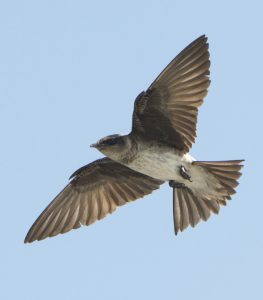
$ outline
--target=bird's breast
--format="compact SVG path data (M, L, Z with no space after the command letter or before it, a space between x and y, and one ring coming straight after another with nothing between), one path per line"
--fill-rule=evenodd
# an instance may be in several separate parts
M182 178L179 172L179 168L182 164L186 165L190 164L193 160L190 155L183 155L171 149L152 147L153 148L148 148L144 150L139 151L133 160L127 164L128 167L136 171L152 177L157 179L166 181L169 180L173 180L182 181Z

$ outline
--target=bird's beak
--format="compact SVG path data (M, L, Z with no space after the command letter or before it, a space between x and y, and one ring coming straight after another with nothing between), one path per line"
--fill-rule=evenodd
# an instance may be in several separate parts
M97 147L97 143L94 143L89 146L92 147L96 148Z

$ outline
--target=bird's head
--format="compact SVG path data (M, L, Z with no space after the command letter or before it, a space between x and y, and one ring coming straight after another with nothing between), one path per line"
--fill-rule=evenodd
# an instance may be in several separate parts
M118 160L122 155L124 155L127 150L128 146L126 136L123 136L118 134L115 134L104 137L97 142L89 146L95 148L108 157L114 160Z

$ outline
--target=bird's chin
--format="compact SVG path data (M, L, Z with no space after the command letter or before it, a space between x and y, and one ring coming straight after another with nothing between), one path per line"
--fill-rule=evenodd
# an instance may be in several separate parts
M118 161L118 154L113 152L114 151L108 151L108 149L102 148L103 149L98 149L101 153L111 159L116 161L117 159Z
M107 156L108 156L108 154L105 148L103 147L96 147L97 150L103 154Z

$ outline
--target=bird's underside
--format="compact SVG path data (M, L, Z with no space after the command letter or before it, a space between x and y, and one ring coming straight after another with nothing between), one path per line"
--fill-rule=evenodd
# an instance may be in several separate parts
M162 181L169 182L169 186L173 188L174 218L174 225L175 233L182 231L190 225L194 227L201 219L206 221L212 212L218 214L221 205L226 205L226 201L230 199L235 192L234 188L238 185L237 179L241 176L240 170L242 166L241 164L242 160L225 161L217 162L203 162L195 161L189 154L179 155L174 151L164 146L156 149L158 147L147 147L147 150L141 150L137 156L127 165L134 170Z
M179 53L154 81L147 90L141 93L135 100L132 121L132 131L126 136L112 135L104 138L92 146L107 156L82 167L72 174L70 182L45 209L31 227L24 241L29 242L43 239L78 228L82 225L89 225L111 213L118 207L147 195L160 187L164 182L168 182L173 191L173 212L175 233L185 230L189 225L193 227L201 220L206 221L212 213L218 213L221 205L226 205L228 201L235 192L238 182L242 160L235 160L215 162L195 161L188 153L195 140L198 109L207 93L210 82L209 77L209 70L210 64L207 37L201 36Z
M200 177L203 183L199 183L197 178L196 189L192 187L189 188L185 183L173 181L169 181L169 185L173 188L173 207L174 225L175 235L178 231L182 231L190 225L194 228L200 220L207 221L211 214L212 213L218 214L221 206L225 206L235 192L235 188L237 187L238 183L237 179L241 176L240 169L244 166L241 164L244 160L234 160L230 161L214 161L206 162L196 161L192 163L193 167L202 171L206 175ZM195 181L188 172L188 175L192 185ZM199 187L203 185L203 189Z

